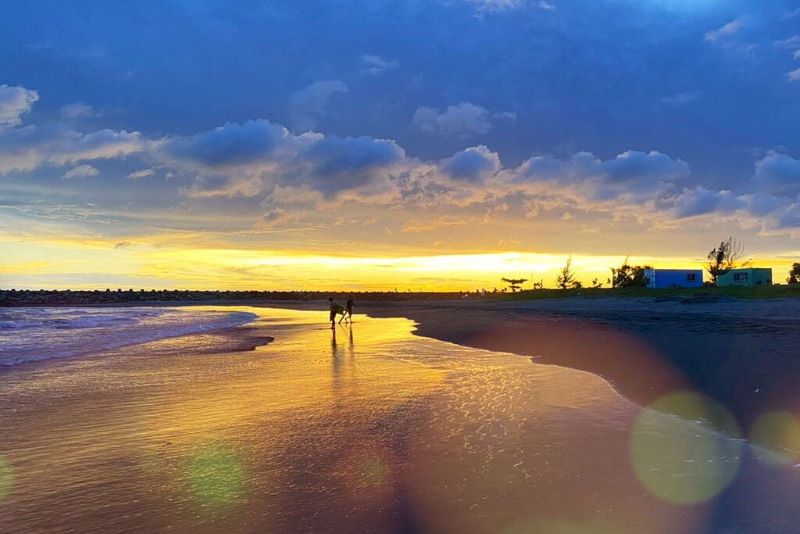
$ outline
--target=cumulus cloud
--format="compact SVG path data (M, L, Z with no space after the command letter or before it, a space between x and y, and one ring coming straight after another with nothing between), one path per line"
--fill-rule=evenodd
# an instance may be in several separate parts
M376 177L375 173L401 161L406 153L393 141L366 137L350 138L342 138L334 136L326 136L309 145L302 155L311 165L310 171L306 176L317 189L329 193L362 186Z
M96 176L99 174L99 170L91 165L81 165L68 170L63 176L64 179L80 178L84 178Z
M731 36L739 32L743 28L745 24L743 19L737 19L728 22L720 27L710 31L705 34L705 41L713 43L718 43Z
M42 165L70 167L62 172L64 178L86 178L100 174L92 162L105 159L122 159L135 153L139 170L125 170L132 179L152 176L155 168L176 179L160 184L199 202L205 199L246 199L245 205L260 207L256 228L311 227L349 202L368 209L416 210L401 229L408 234L455 226L465 221L512 217L573 218L577 223L591 214L615 217L622 212L641 220L672 220L693 217L728 216L776 231L786 229L799 220L797 202L800 191L800 160L772 151L756 162L752 179L741 189L719 191L691 181L688 163L661 152L628 150L605 160L585 151L561 157L550 155L533 156L516 167L503 167L499 155L484 145L471 146L437 162L410 158L394 140L365 137L342 137L315 132L295 133L281 125L262 119L226 124L204 132L147 139L139 133L106 129L84 133L66 123L50 122L43 125L16 125L0 131L0 171L32 169ZM419 214L436 209L437 220Z
M43 165L51 165L60 166L93 160L118 158L142 151L145 144L139 132L116 131L107 129L86 133L76 131L60 124L54 123L42 126L32 125L0 131L0 174L15 171L27 172Z
M755 171L752 182L756 192L765 193L775 193L800 192L800 161L785 154L771 152L755 163Z
M388 71L399 69L399 62L395 60L387 60L378 55L365 54L361 56L361 60L364 66L364 70L370 74L376 75Z
M674 213L679 218L685 218L721 212L726 212L734 210L742 206L741 201L733 196L730 191L715 191L709 190L703 187L695 187L688 189L684 189L675 200L674 205Z
M266 120L252 120L244 123L228 123L212 130L200 133L190 137L176 137L169 140L162 147L163 151L169 158L202 167L216 169L246 165L258 162L270 161L274 152L289 136L288 130L282 126L274 124Z
M658 151L643 152L630 150L620 154L615 158L602 163L603 170L610 181L616 183L624 182L628 183L636 181L649 180L676 181L689 175L689 165L680 160L676 160Z
M393 141L365 137L345 138L314 133L294 134L284 127L265 120L255 120L242 123L229 123L209 131L186 137L177 136L164 140L157 151L160 164L193 174L196 178L192 186L183 190L187 195L195 197L224 196L254 196L277 185L305 186L328 195L369 185L386 177L382 172L405 159L405 152Z
M440 162L440 169L448 176L456 180L461 180L473 182L480 182L497 173L501 167L499 156L496 152L489 150L486 146L480 145L481 146L470 147L457 153L451 157L445 159Z
M146 145L139 132L120 131L105 129L87 133L75 130L68 123L52 122L41 125L22 125L22 115L28 112L39 98L38 92L21 87L11 87L3 84L0 88L0 175L13 171L28 172L42 165L65 166L94 160L118 158L142 151Z
M799 81L800 81L800 68L798 68L787 73L787 79L792 82Z
M493 128L498 120L516 121L516 114L509 112L492 112L480 106L467 102L462 102L456 105L449 106L443 111L430 107L419 107L413 115L413 122L421 131L448 136L455 136L466 137L485 134Z
M34 104L39 98L38 92L17 86L9 86L4 84L0 86L0 129L18 126L22 121L22 115L30 111Z
M339 80L328 80L315 82L291 95L289 104L292 121L294 127L302 130L314 128L318 119L325 115L328 104L335 94L349 92L346 84Z
M515 181L548 181L580 187L588 197L598 200L606 200L623 196L632 197L650 196L667 184L680 181L689 176L689 166L684 162L657 151L648 152L626 151L611 159L603 161L588 152L579 152L561 160L552 156L536 156L524 162L513 174Z

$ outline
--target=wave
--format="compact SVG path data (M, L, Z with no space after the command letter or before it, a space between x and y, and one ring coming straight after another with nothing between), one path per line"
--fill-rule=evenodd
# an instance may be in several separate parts
M238 311L214 311L167 308L16 308L0 312L0 367L9 367L32 362L75 357L163 339L201 333L244 325L259 317L253 313Z

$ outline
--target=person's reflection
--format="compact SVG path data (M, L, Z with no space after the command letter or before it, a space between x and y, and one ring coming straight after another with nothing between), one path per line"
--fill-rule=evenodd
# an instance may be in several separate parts
M352 322L348 328L348 338L349 336L348 352L350 363L353 364L354 362L354 346L353 331L353 327Z
M333 388L338 389L340 385L341 373L341 364L336 336L336 328L332 329L331 346L332 372Z

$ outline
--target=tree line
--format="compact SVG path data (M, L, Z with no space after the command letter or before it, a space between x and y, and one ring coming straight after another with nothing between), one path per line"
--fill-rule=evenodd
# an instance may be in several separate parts
M705 270L709 273L710 279L705 285L716 286L720 277L738 267L744 267L749 265L750 261L743 261L744 255L744 248L736 239L729 237L711 250L707 255ZM611 267L611 275L606 281L612 288L645 287L650 283L645 271L653 268L649 265L631 265L627 256L620 267ZM577 279L577 274L572 264L572 257L570 256L555 278L556 287L563 289L580 289L585 286ZM516 278L502 278L503 282L507 283L512 292L522 290L522 286L528 279ZM800 263L794 263L789 273L787 284L800 284ZM602 288L604 284L595 277L592 281L591 288ZM543 289L543 281L534 283L534 289Z

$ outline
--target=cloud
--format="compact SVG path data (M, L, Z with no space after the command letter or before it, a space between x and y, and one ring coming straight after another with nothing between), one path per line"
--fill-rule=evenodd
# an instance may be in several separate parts
M316 81L305 88L291 95L289 104L291 117L294 127L302 130L314 128L317 120L325 115L327 106L334 95L338 93L345 93L349 90L346 84L339 80Z
M142 170L135 171L128 174L128 178L133 179L137 179L146 178L154 175L154 171L151 169L140 169Z
M778 46L791 49L795 49L800 48L800 35L795 35L790 37L778 40L773 43Z
M42 126L31 125L0 131L0 174L16 171L29 172L43 165L60 166L93 160L123 157L144 150L145 143L139 132L118 131L107 129L87 133L79 132L59 123L49 123Z
M557 9L556 5L552 3L545 0L540 0L538 4L538 7L543 10L550 11L554 11Z
M84 178L96 176L99 174L99 170L93 166L84 164L71 169L64 174L63 177L65 179L80 178Z
M524 5L525 0L466 0L470 3L477 7L481 11L486 11L490 12L495 11L504 11L518 8Z
M130 247L132 245L130 242L126 241L116 242L113 248L116 249L122 249Z
M375 173L399 162L405 157L404 151L393 141L366 137L350 138L342 138L334 136L327 136L310 145L302 154L303 159L311 164L311 170L305 177L316 189L328 193L354 188L366 184L376 177Z
M489 150L486 146L480 145L481 146L470 147L457 153L451 157L445 159L440 162L440 169L448 176L456 180L461 180L473 182L480 182L497 173L501 167L500 160L498 154Z
M68 120L72 120L92 117L96 115L96 113L93 107L82 102L75 102L61 107L59 111L61 117Z
M689 173L689 165L680 160L675 160L658 151L652 151L648 153L630 150L620 154L615 158L602 163L602 167L609 181L616 183L627 183L644 180L653 180L674 181L687 177Z
M714 213L731 211L741 207L741 201L733 196L730 191L712 191L702 187L695 187L690 189L684 189L675 200L674 205L674 213L679 218L686 218Z
M181 188L181 193L190 198L202 199L207 198L235 198L239 197L246 198L251 198L260 195L265 189L264 181L258 176L244 176L244 177L224 175L197 175L189 186Z
M796 81L800 81L800 68L794 70L787 73L787 79L792 82Z
M512 121L516 120L516 114L509 112L503 112L493 113L483 107L467 102L462 102L456 105L452 105L443 111L429 107L419 107L413 115L413 122L421 131L447 136L455 136L466 137L485 134L492 129L497 121L506 120Z
M773 193L800 192L800 161L787 155L774 152L771 152L755 163L755 172L751 180L756 192L765 193Z
M714 30L710 31L705 34L705 42L718 43L735 34L745 26L744 20L740 18L729 22Z
M453 216L445 215L428 220L424 219L412 219L405 222L401 228L401 232L408 233L425 233L440 229L466 225L469 221L466 219Z
M689 165L678 159L674 159L658 151L644 152L628 150L604 162L588 152L578 152L562 160L551 156L536 156L525 161L513 172L513 179L518 182L539 181L549 181L580 188L586 197L598 200L607 200L620 197L639 198L649 197L670 183L678 182L688 177L690 172Z
M19 86L9 86L4 84L0 86L0 129L18 126L22 121L21 116L31 110L34 104L39 98L38 92L34 90L30 90Z
M273 153L289 136L288 130L282 126L274 124L266 120L251 120L243 123L228 123L212 130L200 133L190 137L178 137L170 139L164 144L163 149L168 158L207 168L218 169L229 167L238 167L258 162L270 161L273 157Z
M696 92L683 92L672 95L669 95L661 98L660 101L663 104L674 107L682 107L699 99L702 93L694 91Z
M377 55L365 54L361 56L361 60L364 65L364 70L370 74L376 75L384 72L399 69L399 63L395 60L387 60Z
M193 184L183 190L185 194L195 197L228 196L253 197L278 185L309 188L329 195L377 183L386 177L382 172L405 159L405 152L394 141L363 137L338 137L314 133L294 134L284 127L263 119L237 123L229 123L209 131L186 137L176 136L164 140L158 150L157 157L160 164L195 176Z

